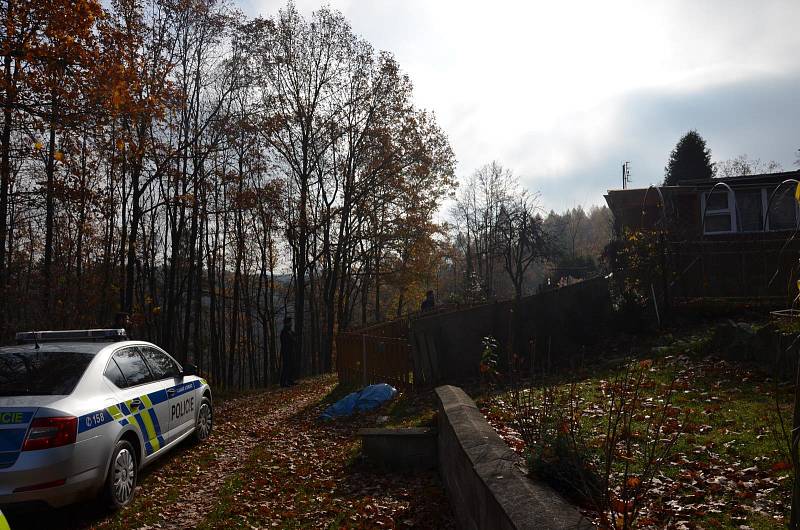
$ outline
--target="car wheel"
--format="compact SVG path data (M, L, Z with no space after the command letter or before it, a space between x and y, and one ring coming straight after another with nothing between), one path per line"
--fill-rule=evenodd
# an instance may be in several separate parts
M113 452L110 466L104 489L104 496L107 503L112 509L119 509L131 503L134 497L138 474L138 456L133 446L126 440L119 440L116 445Z
M213 425L213 409L211 401L207 397L203 397L201 403L198 413L193 439L195 443L200 443L205 441L211 434Z

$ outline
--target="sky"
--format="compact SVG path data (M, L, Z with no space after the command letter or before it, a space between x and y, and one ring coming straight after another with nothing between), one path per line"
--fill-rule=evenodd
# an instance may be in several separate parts
M392 52L413 81L416 106L433 111L451 143L457 159L457 176L461 179L494 159L513 171L531 192L539 192L545 210L604 204L604 191L621 187L621 163L629 161L633 188L662 182L670 151L687 130L696 129L706 140L715 162L742 155L779 162L785 170L795 170L800 146L800 0L708 0L564 1L380 0L333 0L323 3L344 13L355 31L378 49ZM238 0L241 9L250 16L272 16L285 4L285 0ZM306 15L323 5L319 0L296 0L297 7Z

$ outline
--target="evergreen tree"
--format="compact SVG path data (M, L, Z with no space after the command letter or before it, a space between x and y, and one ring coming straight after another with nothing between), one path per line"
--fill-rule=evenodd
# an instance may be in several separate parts
M710 157L711 153L704 140L695 130L691 130L680 139L671 153L668 164L665 168L665 178L664 185L677 185L679 181L691 179L706 179L714 177L714 170Z

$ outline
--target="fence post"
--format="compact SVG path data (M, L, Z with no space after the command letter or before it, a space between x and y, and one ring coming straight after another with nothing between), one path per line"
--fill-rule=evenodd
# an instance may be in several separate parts
M366 342L366 335L362 333L362 386L367 386L367 365Z

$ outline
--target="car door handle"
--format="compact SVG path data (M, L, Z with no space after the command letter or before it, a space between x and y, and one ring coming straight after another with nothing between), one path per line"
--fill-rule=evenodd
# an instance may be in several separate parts
M173 388L169 388L171 389L167 389L166 392L169 397L171 397L175 394L176 390Z
M142 401L138 398L136 398L130 401L130 403L131 407L140 408L142 405Z

